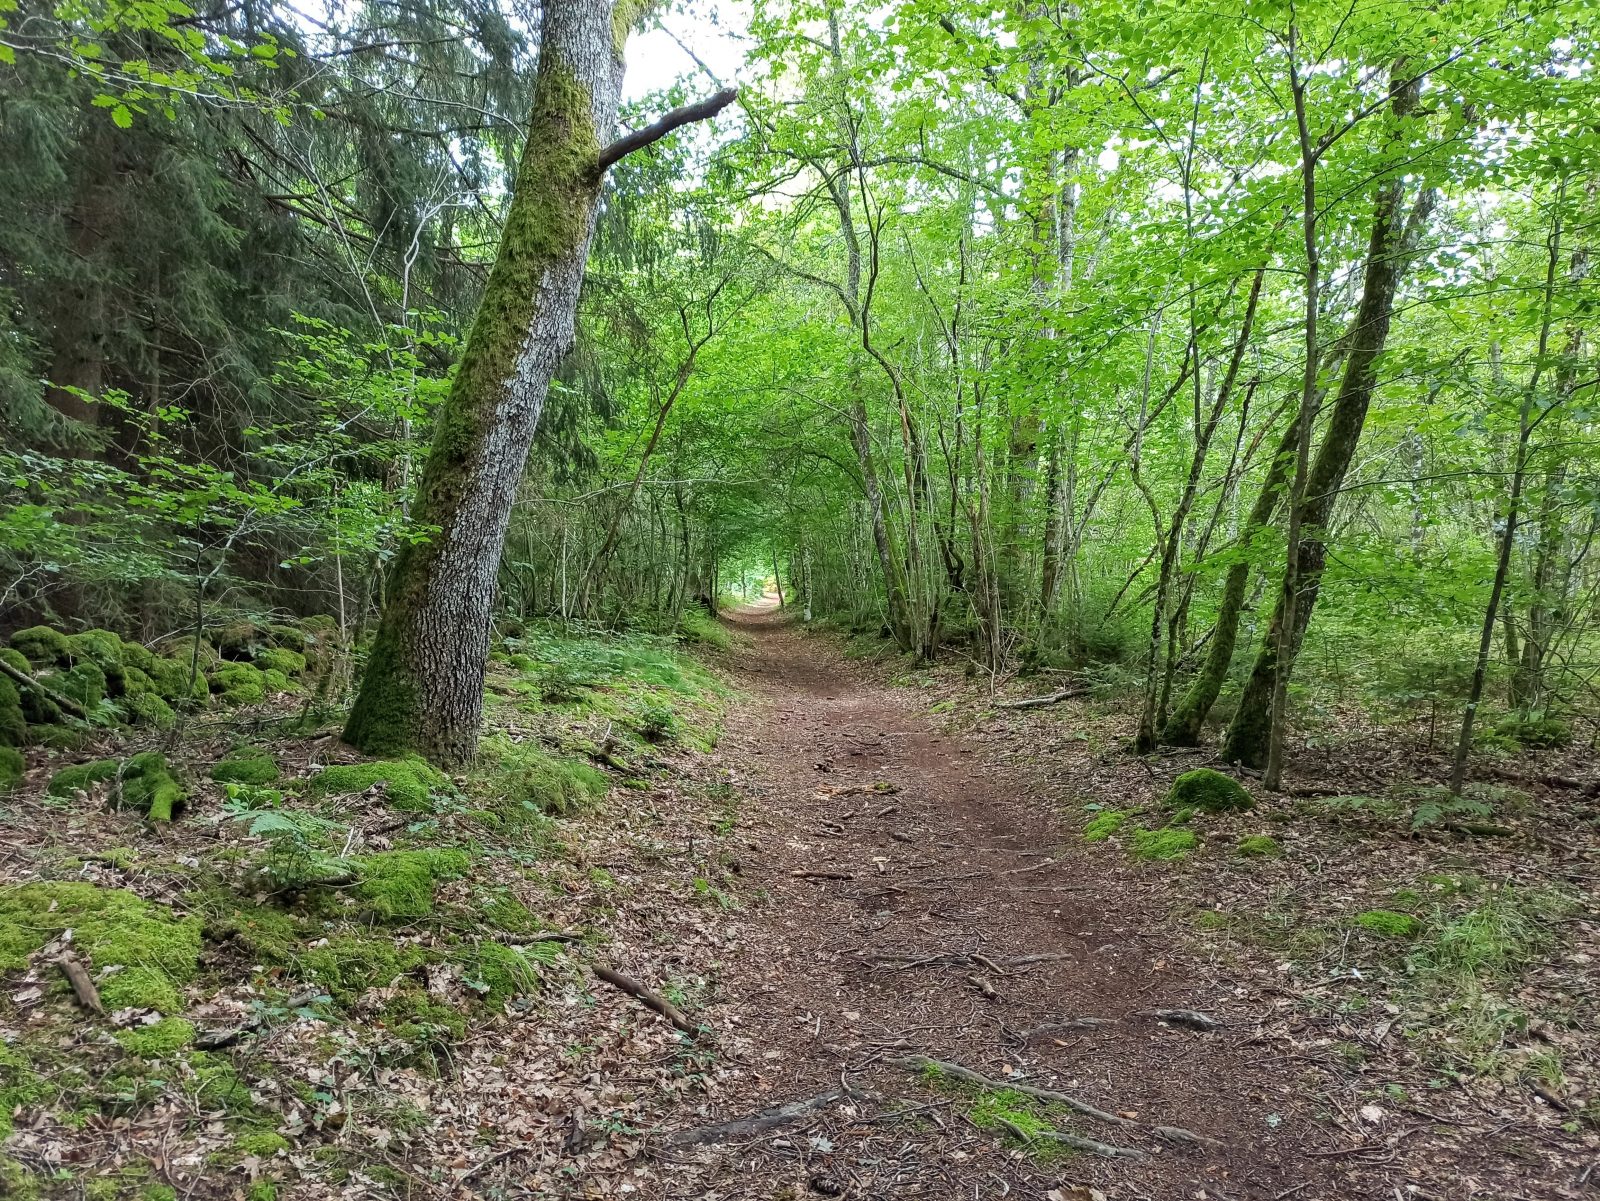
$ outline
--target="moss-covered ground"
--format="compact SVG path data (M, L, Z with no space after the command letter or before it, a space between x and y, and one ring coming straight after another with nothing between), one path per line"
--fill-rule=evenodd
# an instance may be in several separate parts
M284 704L282 725L209 723L161 752L140 750L139 733L103 725L81 749L58 750L35 740L0 760L0 791L15 787L0 814L13 853L0 878L0 1137L19 1121L76 1150L59 1166L0 1154L0 1196L52 1198L181 1196L201 1178L200 1196L290 1196L301 1163L315 1161L325 1179L389 1180L396 1196L430 1194L405 1168L405 1126L429 1121L382 1082L448 1079L464 1044L580 981L577 958L622 898L617 878L582 852L576 831L616 794L629 798L676 774L676 759L715 745L726 691L713 674L667 637L572 637L553 630L525 630L493 655L482 754L470 770L451 777L416 759L357 760L325 739L339 718L309 729L283 681L309 670L290 633L245 625L222 633L205 677L216 696L236 705ZM124 689L151 677L111 635L57 637L44 628L12 641L62 673L84 664ZM77 958L95 978L102 1010L83 1010L56 961L63 953ZM333 1146L344 1126L386 1131L378 1146ZM182 1155L191 1168L150 1167L148 1131L167 1157Z

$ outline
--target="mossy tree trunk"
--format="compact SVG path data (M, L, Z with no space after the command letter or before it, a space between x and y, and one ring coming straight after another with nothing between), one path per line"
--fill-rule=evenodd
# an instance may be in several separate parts
M440 763L459 764L473 757L481 719L483 680L499 566L512 507L554 371L575 338L575 313L605 169L617 159L681 124L710 115L734 98L732 93L671 113L656 125L606 146L616 115L623 74L623 46L629 30L645 9L644 0L547 0L542 9L540 52L526 142L498 252L450 394L441 410L413 512L427 539L408 546L399 558L361 689L344 731L347 742L371 754L417 751Z
M1345 368L1328 426L1292 516L1298 537L1291 540L1296 550L1284 574L1292 586L1281 590L1267 631L1225 739L1222 758L1260 769L1266 765L1273 724L1274 691L1285 689L1317 600L1327 555L1327 532L1344 480L1358 444L1375 387L1377 362L1387 341L1396 290L1404 267L1407 229L1403 181L1397 177L1379 184L1364 270L1362 294L1349 337ZM1420 81L1398 82L1390 99L1395 119L1402 120L1416 107ZM1429 206L1431 193L1424 191L1418 199L1419 211ZM1313 403L1314 394L1308 390L1304 407ZM1285 660L1279 677L1279 655Z

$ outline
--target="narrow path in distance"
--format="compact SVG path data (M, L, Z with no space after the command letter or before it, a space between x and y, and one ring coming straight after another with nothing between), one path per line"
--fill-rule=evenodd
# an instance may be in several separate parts
M679 1170L698 1164L701 1185L724 1197L825 1196L1038 1197L1089 1198L1089 1185L1117 1198L1174 1198L1248 1201L1345 1196L1321 1160L1303 1155L1316 1116L1297 1100L1293 1059L1251 1042L1257 1018L1229 986L1186 957L1147 898L1108 893L1036 782L991 767L976 748L942 731L914 690L893 687L764 606L731 614L729 620L748 635L734 672L751 703L731 714L719 755L744 795L740 871L745 882L739 953L721 966L718 1006L738 1015L744 1073L731 1099L694 1119L712 1125L847 1087L873 1096L824 1104L784 1127L683 1149ZM1058 1144L1025 1155L992 1110L900 1061L931 1056L1001 1080L1064 1092L1103 1111L1110 1120L1058 1109L1049 1114L1054 1128L1141 1155L1062 1154ZM1219 1024L1206 1031L1150 1016L1152 1010L1200 1010ZM1184 1127L1208 1141L1188 1144L1159 1136L1153 1126Z

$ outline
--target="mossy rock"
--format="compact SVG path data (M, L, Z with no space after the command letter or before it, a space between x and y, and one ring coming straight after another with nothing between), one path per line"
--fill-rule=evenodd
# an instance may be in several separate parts
M153 691L126 694L121 703L131 723L161 729L169 729L176 723L177 715L169 703Z
M66 635L60 631L41 625L18 631L12 634L9 640L10 646L22 654L36 667L68 665L70 659L70 649Z
M130 1007L172 1013L182 1008L177 986L195 978L200 951L200 923L192 918L180 918L126 890L102 888L79 880L27 884L0 891L0 971L25 968L29 956L66 929L74 930L74 945L95 972L114 966L121 969L101 980L100 995L108 1011Z
M1406 939L1413 938L1422 931L1423 923L1412 915L1391 910L1376 909L1363 912L1355 916L1352 923L1357 927L1385 938Z
M13 681L8 677L0 676L0 747L14 748L26 744L28 732L19 692Z
M257 786L272 784L280 778L281 772L278 764L266 751L252 747L242 747L231 751L227 758L215 764L210 771L211 778L220 783L236 783Z
M155 656L147 667L141 669L149 679L154 692L167 702L177 702L191 699L203 701L209 698L210 693L202 662L202 670L195 675L191 685L189 660Z
M306 632L298 626L275 622L267 627L267 634L274 646L294 652L304 652L307 641Z
M106 675L96 664L82 660L63 672L58 672L40 680L54 690L77 701L85 710L91 713L98 708L107 695L108 685Z
M278 647L271 647L256 651L254 663L264 671L277 671L288 677L300 676L306 671L307 661L304 655L294 650Z
M1198 846L1198 838L1192 830L1165 828L1152 830L1140 828L1133 832L1131 852L1135 858L1143 860L1176 860L1184 857Z
M484 1002L497 1009L509 1000L538 991L540 982L535 960L528 952L496 942L485 941L479 944L462 962L462 982L477 991Z
M1102 841L1119 831L1130 817L1128 812L1117 810L1101 810L1086 825L1083 832L1083 839L1088 842Z
M291 678L279 670L270 668L262 670L263 687L268 696L297 690Z
M1559 719L1542 714L1511 714L1497 722L1493 728L1493 733L1528 749L1563 749L1572 743L1572 731L1569 724Z
M129 758L123 766L121 795L124 805L145 812L151 821L169 821L186 798L187 793L172 771L164 755L154 751L137 754Z
M321 924L271 905L259 905L242 899L235 893L225 888L218 888L202 897L205 937L211 942L221 944L232 942L243 948L253 963L268 966L289 964L307 943L320 935L323 928Z
M253 658L256 650L269 643L269 636L265 627L248 620L229 622L214 633L213 640L222 658L243 661Z
M115 759L104 759L86 763L73 765L59 770L51 777L46 787L47 794L62 797L69 797L80 791L89 791L93 785L115 778L120 764Z
M454 850L424 849L383 852L353 859L358 878L356 893L380 917L387 919L424 917L433 911L435 886L441 880L459 878L471 864L466 852Z
M129 1053L145 1059L161 1059L174 1055L192 1043L196 1032L193 1023L181 1018L169 1017L148 1025L113 1031L113 1036Z
M363 793L383 783L389 802L401 812L427 812L431 810L430 791L448 785L449 779L421 758L391 760L379 760L356 764L329 766L310 779L306 791L312 796L339 796Z
M1266 835L1254 835L1241 838L1236 847L1236 854L1242 857L1263 857L1272 858L1281 857L1283 853L1282 845L1274 838Z
M11 746L0 745L0 793L9 792L21 784L25 770L25 762L21 752Z
M207 674L211 692L219 694L225 704L237 706L262 703L266 695L266 678L260 669L249 663L223 661L213 667Z
M1211 814L1245 811L1254 808L1256 802L1239 783L1223 773L1207 768L1199 768L1179 775L1173 782L1164 802L1165 807L1174 811L1189 808Z
M122 695L124 683L125 656L123 640L116 633L103 629L92 629L67 637L69 655L74 665L88 663L98 668L104 677L111 695Z
M124 669L133 668L148 674L151 666L157 659L155 653L140 643L132 641L124 641L122 645Z

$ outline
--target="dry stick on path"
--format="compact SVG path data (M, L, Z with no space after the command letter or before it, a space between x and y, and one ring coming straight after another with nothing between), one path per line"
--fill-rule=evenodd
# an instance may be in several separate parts
M1062 690L1057 692L1038 696L1008 701L996 701L993 706L1000 709L1021 710L1052 705L1068 699L1086 695L1091 691L1088 686Z
M604 965L593 965L592 970L595 976L637 999L648 1008L665 1018L676 1028L693 1039L701 1033L701 1029L693 1023L669 1001L640 983Z
M1180 1127L1147 1124L1106 1111L1067 1094L1026 1084L1015 1080L998 1080L956 1063L916 1054L903 1057L885 1057L884 1062L914 1071L931 1071L988 1089L1009 1090L1061 1105L1087 1117L1124 1129L1145 1130L1169 1141L1215 1144L1214 1140Z
M852 1099L859 1094L835 1089L809 1098L788 1103L752 1116L728 1121L714 1125L676 1132L667 1136L667 1145L677 1148L698 1146L706 1143L763 1134L789 1124L837 1102Z

